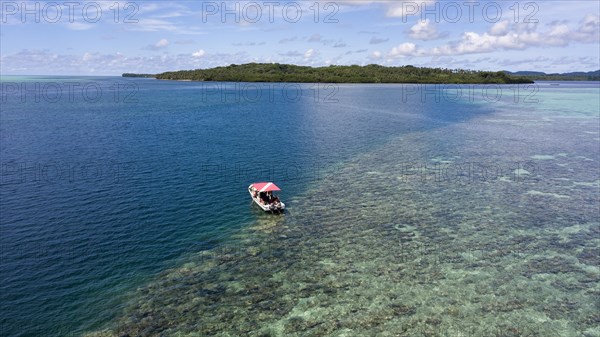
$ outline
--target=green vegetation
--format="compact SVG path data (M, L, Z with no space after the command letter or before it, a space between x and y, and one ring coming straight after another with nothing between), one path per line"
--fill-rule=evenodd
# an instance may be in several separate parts
M440 83L463 84L497 84L534 83L530 79L508 75L504 72L457 70L437 68L421 68L408 65L400 67L386 67L378 65L356 66L358 65L346 66L311 67L281 64L267 64L251 63L242 65L233 65L208 69L168 72L156 75L156 79L170 80L214 81L233 82L289 82L312 83L429 83L436 84Z
M156 78L157 75L153 74L139 74L129 73L126 73L122 74L122 77L133 77L150 78Z
M514 76L518 76L526 78L533 80L546 81L600 81L600 70L589 72L575 72L559 74L557 73L552 74L548 74L541 72L531 72L523 71L514 73L506 72L510 75Z

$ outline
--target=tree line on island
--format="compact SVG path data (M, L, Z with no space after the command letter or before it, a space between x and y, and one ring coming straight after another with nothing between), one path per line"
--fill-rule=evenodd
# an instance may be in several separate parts
M123 72L122 77L128 77L145 78L156 78L157 75L155 74L144 74L128 73L124 73Z
M533 83L530 78L510 75L503 71L481 71L454 69L416 67L409 65L397 67L388 67L374 64L365 66L352 65L348 66L340 66L334 65L323 67L312 67L273 63L268 64L260 63L250 63L241 65L233 65L213 68L167 72L155 75L143 74L123 74L124 77L154 77L158 79L165 80L216 81L223 82L287 82L310 83L412 83L435 84L510 84Z
M535 80L546 81L600 81L600 70L595 70L597 71L583 72L555 73L549 74L542 72L528 71L510 72L506 72L512 76L516 76L528 78Z

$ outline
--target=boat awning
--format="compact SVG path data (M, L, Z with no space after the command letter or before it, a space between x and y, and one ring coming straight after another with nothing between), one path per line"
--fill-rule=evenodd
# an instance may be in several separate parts
M269 182L266 182L262 183L256 183L252 184L253 187L260 192L280 191L280 188L275 185L274 183Z

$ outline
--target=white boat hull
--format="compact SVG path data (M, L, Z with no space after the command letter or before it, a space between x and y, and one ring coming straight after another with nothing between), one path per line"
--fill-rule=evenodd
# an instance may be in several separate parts
M258 197L255 198L253 193L252 186L249 186L248 190L251 197L255 204L259 206L263 211L283 211L285 208L285 204L282 202L267 204L263 203Z

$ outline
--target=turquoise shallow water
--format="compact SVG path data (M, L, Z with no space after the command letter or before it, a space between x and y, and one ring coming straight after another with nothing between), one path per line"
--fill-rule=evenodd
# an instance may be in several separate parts
M116 101L112 95L93 103L85 100L47 104L9 100L2 110L2 307L3 334L10 336L48 334L203 336L323 336L598 336L599 263L599 90L597 84L539 84L535 102L517 102L507 93L496 102L479 96L454 102L429 96L404 95L408 87L395 85L344 85L331 89L303 85L300 99L266 91L257 102L243 96L237 103L235 83L207 92L203 84L105 78L68 80L96 83L106 89L115 84L133 85L137 102ZM251 181L274 179L284 190L283 197L290 210L283 216L264 215L251 205L245 188ZM71 173L51 175L50 163L59 163ZM36 177L33 163L40 163L48 171ZM334 93L327 104L322 97Z

